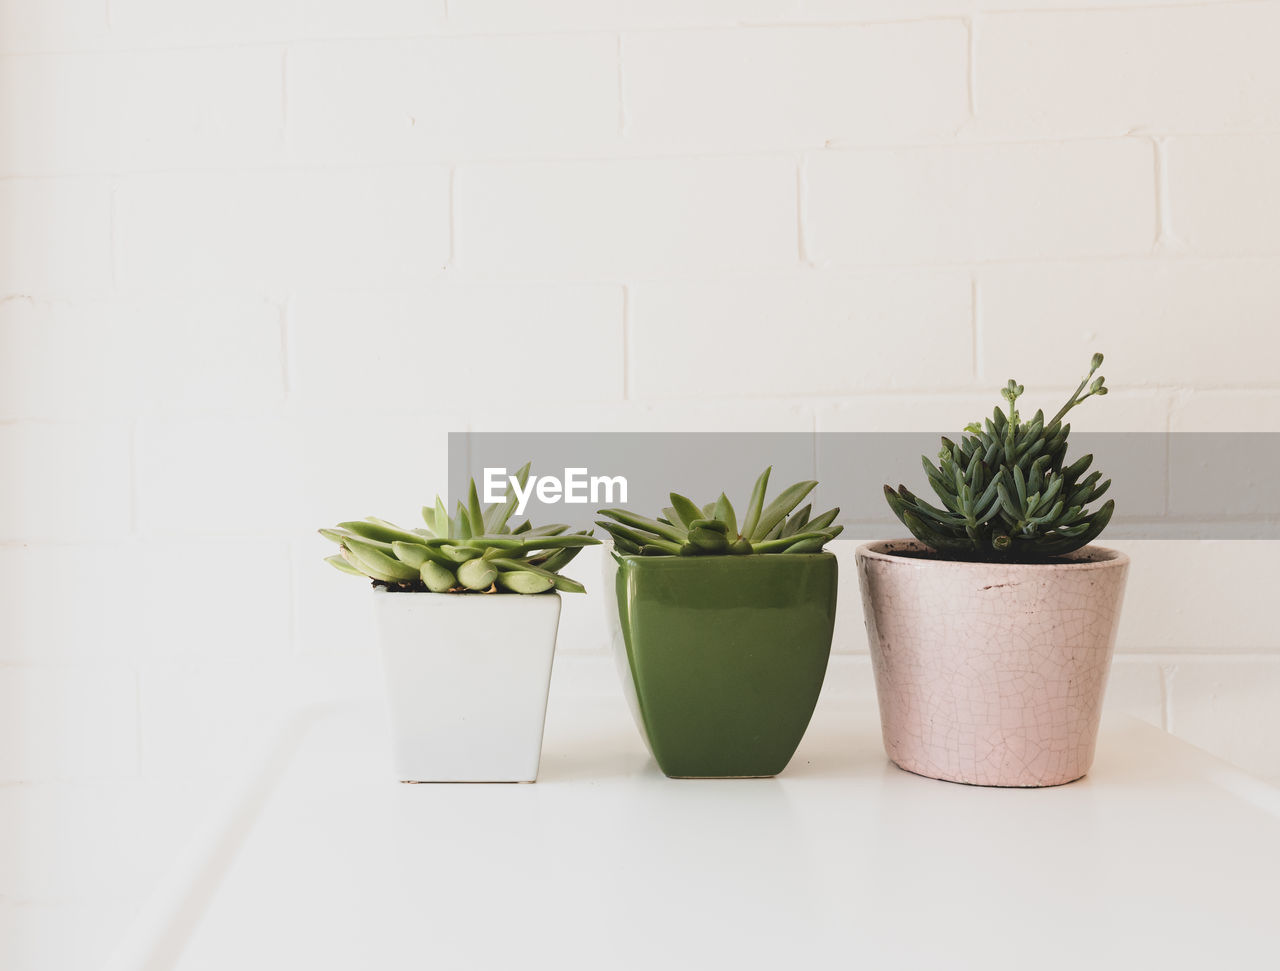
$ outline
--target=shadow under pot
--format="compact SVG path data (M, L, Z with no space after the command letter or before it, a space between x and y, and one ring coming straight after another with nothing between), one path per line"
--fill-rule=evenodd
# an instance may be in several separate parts
M905 770L935 779L986 786L1037 787L1064 784L1084 776L1092 765L1104 693L1115 641L1129 560L1125 554L1092 545L1047 563L990 563L940 559L919 541L905 540L862 545L855 554L888 758Z
M743 556L671 557L617 556L616 589L621 637L615 639L620 669L638 726L662 772L671 778L750 778L775 776L786 767L809 725L827 669L836 609L837 563L833 554L783 554Z

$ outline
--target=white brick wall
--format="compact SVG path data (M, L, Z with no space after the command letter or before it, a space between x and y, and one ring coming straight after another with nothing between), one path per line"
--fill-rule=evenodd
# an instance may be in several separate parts
M407 520L443 484L450 429L930 430L989 410L995 388L1011 375L1056 395L1095 347L1106 351L1113 396L1080 416L1080 428L1280 431L1280 188L1280 68L1274 55L1280 0L361 0L0 0L0 740L0 962L7 971L93 967L215 786L292 699L377 691L364 598L324 564L315 526L370 512ZM1256 772L1280 779L1280 640L1269 620L1275 544L1128 544L1135 566L1108 705L1136 713ZM600 651L603 605L599 589L567 605L562 649ZM836 649L866 650L849 569ZM583 576L592 587L599 557L585 555Z
M818 264L956 264L1003 260L1144 255L1156 241L1155 164L1151 145L1140 140L1115 139L1009 145L829 152L809 155L805 161L804 235L808 256Z
M772 156L479 164L459 165L454 180L455 253L458 270L472 275L588 279L687 275L728 270L755 270L794 264L797 258L795 163L790 157Z
M834 143L893 143L953 133L967 118L968 33L961 21L929 21L920 23L849 27L798 27L644 32L624 36L621 51L626 137L637 146L662 151L713 152L821 147ZM851 93L893 91L893 97L850 97Z

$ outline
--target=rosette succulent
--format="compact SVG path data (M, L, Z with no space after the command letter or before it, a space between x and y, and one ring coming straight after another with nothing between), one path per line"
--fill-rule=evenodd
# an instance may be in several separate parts
M967 426L958 443L944 437L937 464L922 456L926 477L942 504L942 509L921 499L901 484L896 490L886 485L884 494L893 511L914 536L940 554L951 558L1002 561L1032 561L1069 553L1086 545L1100 534L1113 515L1113 499L1091 511L1088 505L1102 496L1111 484L1096 470L1086 475L1094 456L1085 455L1068 466L1066 459L1070 425L1062 421L1069 411L1091 396L1108 394L1103 376L1093 377L1102 364L1103 355L1094 354L1089 373L1058 412L1048 421L1039 409L1029 422L1022 419L1015 404L1025 388L1011 379L1001 393L1007 402L1008 414L996 407L991 418Z
M844 528L833 524L840 510L836 508L811 517L811 503L795 512L796 507L818 484L814 480L798 482L783 490L772 502L764 504L772 467L765 469L756 482L741 522L724 492L716 501L700 506L680 494L670 493L671 504L655 520L620 509L603 509L598 512L612 521L600 520L596 522L612 536L617 553L651 556L747 555L777 553L817 553Z
M565 524L532 527L528 520L513 528L507 523L519 504L513 486L509 486L503 502L481 507L475 480L471 481L466 504L459 501L452 517L440 497L421 511L427 528L405 530L378 518L345 522L319 533L340 546L340 554L328 557L327 561L342 572L370 579L393 590L445 593L501 593L536 594L548 591L585 592L581 584L558 573L586 546L600 544L589 531L569 532ZM531 465L527 464L515 476L522 488L526 485Z

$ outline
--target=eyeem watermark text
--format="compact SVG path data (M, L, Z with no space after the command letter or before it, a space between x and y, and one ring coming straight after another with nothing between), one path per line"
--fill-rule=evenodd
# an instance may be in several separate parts
M516 476L509 475L506 468L485 467L483 471L484 502L489 503L503 502L509 485L517 499L516 515L523 515L530 498L534 496L542 503L610 505L627 503L628 486L625 476L591 476L587 468L564 468L564 477L530 475L526 484L522 487Z

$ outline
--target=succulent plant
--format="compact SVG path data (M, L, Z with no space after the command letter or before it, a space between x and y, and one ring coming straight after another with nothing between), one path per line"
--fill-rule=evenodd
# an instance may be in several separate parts
M1009 405L1007 415L998 407L982 425L970 424L958 443L944 437L937 465L922 456L927 479L945 508L933 506L900 485L896 491L886 484L885 496L893 511L915 537L942 555L959 559L1026 561L1062 555L1083 547L1097 537L1110 521L1115 505L1111 499L1093 512L1086 507L1105 493L1111 484L1097 470L1085 476L1094 456L1086 455L1069 465L1065 464L1070 426L1061 422L1070 410L1088 398L1107 394L1103 376L1092 377L1102 364L1103 355L1094 354L1089 373L1054 417L1046 421L1042 411L1037 411L1030 421L1023 421L1015 405L1025 388L1011 379L1001 393Z
M340 545L341 553L326 560L342 572L365 577L394 590L446 593L502 593L537 594L553 589L569 592L585 592L583 585L558 573L586 546L600 544L589 531L571 532L562 524L532 527L528 520L513 528L507 525L518 504L513 485L509 485L503 502L481 507L475 480L471 480L467 503L459 502L452 518L440 497L421 511L427 528L405 530L378 518L340 523L336 529L321 529L320 534ZM531 465L525 464L515 477L522 489L527 482Z
M600 520L596 523L610 533L618 553L651 556L743 555L777 553L817 553L844 528L833 524L839 511L838 507L811 518L811 504L794 513L795 507L817 486L816 481L801 481L788 487L766 506L764 501L772 467L765 469L756 482L740 526L733 506L723 492L716 501L701 507L682 495L670 493L671 505L655 520L620 509L603 509L598 512L613 521Z

